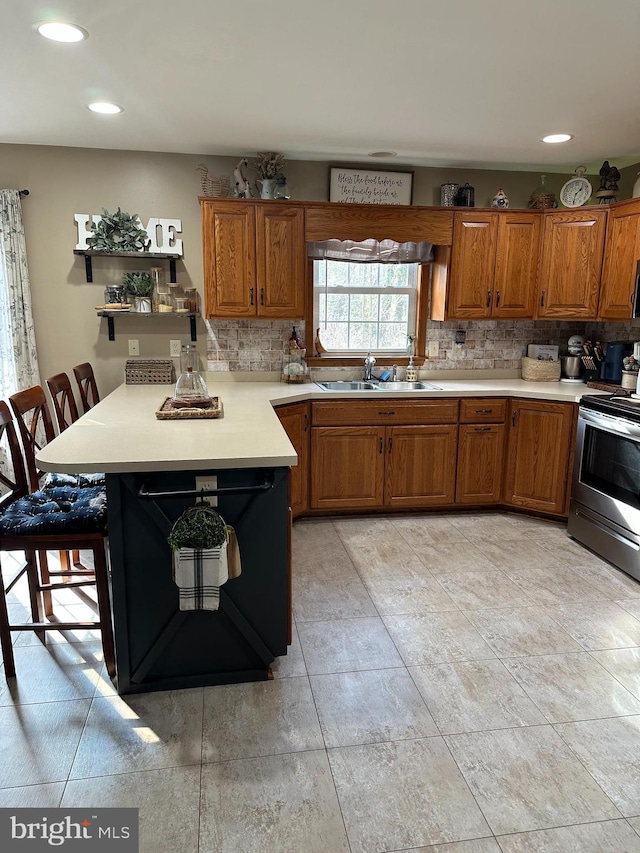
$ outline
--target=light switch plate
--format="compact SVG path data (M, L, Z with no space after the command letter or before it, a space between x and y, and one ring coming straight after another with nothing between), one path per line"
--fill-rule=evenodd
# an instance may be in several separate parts
M170 357L180 357L181 353L181 340L170 340Z
M140 354L139 344L139 340L135 339L128 339L128 352L130 356L139 356Z
M436 340L430 340L428 343L428 358L437 358L439 355L439 342Z

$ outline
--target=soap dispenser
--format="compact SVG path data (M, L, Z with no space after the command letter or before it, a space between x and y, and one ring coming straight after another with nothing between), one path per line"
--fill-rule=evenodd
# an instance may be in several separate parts
M414 359L414 348L415 336L408 336L409 343L408 345L409 359L408 364L406 369L405 380L409 382L416 382L418 379L418 371L414 364L413 357Z

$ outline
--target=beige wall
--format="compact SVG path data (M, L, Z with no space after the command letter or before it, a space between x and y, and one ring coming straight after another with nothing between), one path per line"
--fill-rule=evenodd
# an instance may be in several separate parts
M181 219L183 224L184 260L178 263L178 280L183 284L194 284L202 295L203 280L197 164L204 161L212 174L231 174L238 158L20 145L0 145L0 187L31 190L23 205L36 333L42 380L85 360L93 363L101 393L106 394L122 381L128 338L138 338L142 357L168 357L170 339L189 340L187 321L176 318L143 319L129 316L116 321L116 341L108 342L105 320L98 320L93 307L102 303L105 284L120 283L123 270L149 266L120 259L97 258L94 263L94 283L86 284L83 259L72 254L77 240L74 213L99 213L103 207L137 213L145 223L152 216ZM476 188L476 206L486 205L500 186L506 191L512 207L525 206L530 193L539 182L539 173L415 168L414 203L424 205L439 204L439 187L443 181L469 182ZM289 163L287 177L294 199L327 200L329 163L298 161ZM206 358L206 328L203 320L198 322L198 350ZM550 173L547 184L557 192L568 176ZM628 194L635 178L629 169ZM381 164L366 164L366 168L388 168ZM597 189L597 176L591 180Z

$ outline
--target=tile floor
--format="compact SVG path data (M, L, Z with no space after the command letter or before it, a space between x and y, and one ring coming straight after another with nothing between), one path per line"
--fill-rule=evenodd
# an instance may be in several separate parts
M52 636L46 648L31 634L15 639L18 679L8 684L0 675L0 806L138 806L144 853L510 853L640 853L640 585L567 538L562 526L512 514L302 521L294 526L294 642L287 657L276 661L274 681L119 697L104 675L99 640L90 632ZM79 617L86 607L71 596L60 602ZM15 614L25 611L19 588L10 605Z

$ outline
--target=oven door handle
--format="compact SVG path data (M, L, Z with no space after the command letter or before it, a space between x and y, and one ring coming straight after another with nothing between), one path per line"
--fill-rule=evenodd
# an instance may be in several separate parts
M590 410L586 410L581 408L579 412L579 419L586 423L599 428L605 431L640 439L640 424L637 424L623 417L613 416L599 412L595 413Z

